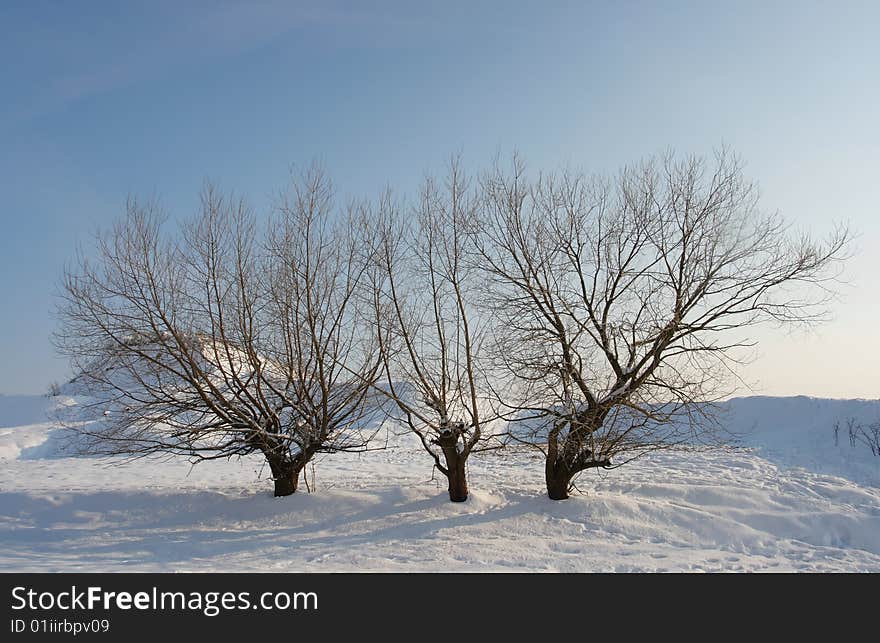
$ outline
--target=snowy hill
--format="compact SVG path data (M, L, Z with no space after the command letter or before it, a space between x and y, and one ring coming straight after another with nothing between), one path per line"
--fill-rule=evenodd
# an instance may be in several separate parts
M0 395L0 460L14 460L21 457L23 451L40 447L46 443L55 428L49 416L49 412L57 403L56 399L43 396L24 396L20 395L10 396Z
M875 486L880 486L880 457L876 457L864 443L858 442L852 447L847 434L847 420L854 420L857 425L866 425L880 421L880 400L848 400L815 398L803 396L791 397L755 397L734 398L724 404L725 427L741 438L743 444L754 447L765 457L781 465L799 467L818 472L830 473ZM834 426L837 422L840 428L835 446Z
M880 459L861 443L851 447L844 427L848 417L867 424L880 418L880 401L757 397L737 398L723 404L723 424L732 434L729 447L696 447L658 453L615 470L589 473L578 481L583 494L557 503L544 496L541 455L529 450L475 455L470 468L471 497L465 504L450 504L440 479L431 480L430 462L411 438L393 441L393 448L366 454L338 454L318 460L314 473L315 493L275 499L259 458L208 463L193 468L181 460L144 460L122 465L111 459L72 457L64 449L63 431L51 419L53 407L76 403L71 397L0 396L0 564L4 570L53 571L145 570L232 571L880 571ZM833 425L843 425L835 446Z

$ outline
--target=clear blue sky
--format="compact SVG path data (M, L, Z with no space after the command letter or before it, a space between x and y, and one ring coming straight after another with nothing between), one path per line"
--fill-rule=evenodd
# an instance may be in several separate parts
M703 154L726 142L748 161L747 172L762 183L763 203L813 230L826 231L831 220L848 220L861 232L859 256L850 264L848 287L831 324L807 334L764 333L759 359L745 371L760 393L879 397L880 316L880 2L743 1L721 2L321 2L54 2L6 0L0 6L0 164L2 235L0 239L0 393L43 392L52 380L65 380L69 371L50 346L52 293L65 262L92 232L117 217L128 194L157 196L172 213L191 214L205 178L246 195L261 208L283 184L290 166L321 158L344 195L374 194L386 182L410 193L424 172L439 170L450 153L460 152L472 164L489 163L496 153L519 149L532 167L572 166L610 172L622 164L667 148Z

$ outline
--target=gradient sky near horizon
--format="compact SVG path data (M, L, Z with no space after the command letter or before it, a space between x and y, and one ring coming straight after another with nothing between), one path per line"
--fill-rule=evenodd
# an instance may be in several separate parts
M173 215L193 214L206 178L246 196L258 210L267 208L292 167L319 159L330 172L341 196L375 195L386 183L411 194L426 172L437 172L453 152L479 167L516 148L533 168L573 167L611 173L621 165L664 150L705 154L726 143L745 159L747 174L761 183L763 207L780 211L799 226L822 234L836 221L848 221L860 234L831 323L806 331L759 330L757 359L743 370L749 393L880 398L880 38L880 2L749 1L717 2L359 2L57 2L9 0L0 3L0 219L0 393L39 393L71 374L51 346L53 294L64 264L97 228L106 227L120 214L127 195L156 196Z

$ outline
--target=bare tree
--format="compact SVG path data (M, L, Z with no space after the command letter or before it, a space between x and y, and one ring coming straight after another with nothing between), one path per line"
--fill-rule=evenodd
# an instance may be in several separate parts
M155 205L128 201L126 217L98 239L96 261L83 258L63 278L56 345L72 360L80 390L91 396L89 421L74 424L84 451L104 455L182 455L194 462L262 453L271 471L277 497L296 492L302 468L318 453L366 449L376 430L369 427L373 412L371 384L381 374L379 362L355 334L353 296L367 264L350 232L351 218L335 213L329 181L314 167L294 182L292 193L284 197L268 229L260 228L246 205L207 188L203 194L201 215L170 239L163 235L164 216Z
M855 417L849 416L844 422L847 429L849 439L850 447L854 448L860 442L869 448L872 454L876 456L880 456L880 419L868 424L858 421ZM840 420L834 422L833 429L836 447L838 444L838 437L841 425Z
M857 440L859 433L859 425L854 417L848 417L845 422L846 424L849 442L852 449L856 446Z
M479 240L483 264L493 282L489 300L498 324L498 352L508 373L511 411L534 430L513 430L512 437L537 445L544 451L546 484L550 499L567 499L578 473L591 468L616 466L646 452L707 434L712 427L709 402L721 396L749 342L745 332L760 322L796 323L819 320L830 295L827 284L850 239L846 229L837 229L824 244L794 233L781 217L760 211L756 186L744 178L737 158L722 150L711 163L703 159L665 157L628 168L609 180L570 173L528 180L523 164L515 158L511 172L497 170L485 179L486 210Z
M418 204L406 217L388 193L380 203L374 240L376 266L370 288L374 325L386 376L383 392L394 402L392 414L414 433L433 460L435 468L447 478L449 498L455 503L468 498L467 463L471 453L493 448L495 437L489 428L497 417L487 379L482 345L487 324L475 314L474 301L480 294L475 288L475 270L468 259L470 232L479 202L456 160L452 161L444 186L427 178Z
M874 456L880 457L880 418L872 423L866 425L862 425L860 431L859 438L869 449Z

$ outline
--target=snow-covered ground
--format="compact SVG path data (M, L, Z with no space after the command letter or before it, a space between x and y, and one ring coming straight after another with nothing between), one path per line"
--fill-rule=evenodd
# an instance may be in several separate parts
M880 401L848 401L805 398L738 398L727 403L725 425L741 437L724 448L692 448L658 453L615 470L589 473L578 481L583 494L559 503L544 496L540 455L526 450L474 455L470 470L471 499L461 504L448 503L441 479L431 480L430 462L411 440L401 438L392 449L365 454L328 456L316 462L314 492L275 499L258 459L204 463L192 469L185 461L143 460L121 466L108 459L70 457L62 451L61 431L46 416L46 408L62 399L0 395L0 571L865 571L880 572L880 460L863 445L851 448L844 427L835 446L832 428L835 421L880 419Z

